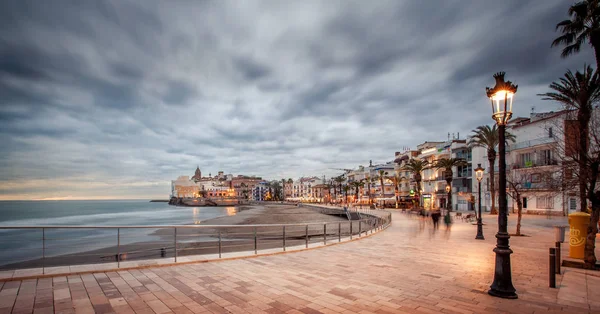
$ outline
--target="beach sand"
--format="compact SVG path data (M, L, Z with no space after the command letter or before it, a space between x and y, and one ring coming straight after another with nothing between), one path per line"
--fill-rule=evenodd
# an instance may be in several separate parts
M223 253L241 251L254 251L254 240L256 228L257 250L283 247L283 227L242 227L246 225L267 224L280 224L327 223L327 238L332 239L337 237L339 232L346 237L350 232L350 223L347 218L333 215L326 215L311 207L278 204L268 205L244 205L236 215L219 217L200 222L200 225L236 225L240 227L207 228L187 228L183 227L177 229L177 247L178 256L218 253L219 243L219 229L221 233L221 249ZM0 269L18 269L39 267L43 266L48 267L99 263L116 261L118 249L116 245L110 247L79 253L50 257L12 264L0 266ZM119 249L122 261L139 260L174 257L174 228L158 229L152 234L158 236L156 241L121 245ZM306 226L286 226L286 246L305 245L307 231ZM323 224L309 225L308 232L308 243L323 242L324 232ZM352 228L353 234L358 234L358 222L353 222Z

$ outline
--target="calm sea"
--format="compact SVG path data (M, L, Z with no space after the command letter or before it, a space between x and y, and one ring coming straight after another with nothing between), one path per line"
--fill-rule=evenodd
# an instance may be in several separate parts
M146 200L128 200L126 201L0 201L0 226L54 226L58 225L81 226L121 226L144 225L181 225L192 224L216 217L236 214L236 207L179 207L171 206L166 203L151 203ZM71 253L80 252L116 245L116 230L84 229L46 229L45 234L45 257L54 256ZM42 249L42 231L38 229L34 230L0 230L0 265L40 258ZM158 236L151 235L156 229L121 230L121 244L160 240Z

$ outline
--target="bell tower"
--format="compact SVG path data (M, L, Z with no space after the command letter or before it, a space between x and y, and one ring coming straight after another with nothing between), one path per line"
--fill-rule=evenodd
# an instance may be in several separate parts
M199 166L197 166L197 170L196 168L195 173L193 177L192 176L192 180L196 181L200 181L202 177L201 174L201 169L200 171Z

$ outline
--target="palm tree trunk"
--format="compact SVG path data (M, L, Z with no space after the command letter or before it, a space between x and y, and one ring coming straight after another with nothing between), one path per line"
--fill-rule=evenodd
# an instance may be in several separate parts
M595 34L597 35L592 35L590 39L590 42L594 49L596 62L597 68L596 66L596 70L597 72L600 68L600 34Z
M385 198L384 189L383 177L380 177L381 191L381 195L382 199Z
M495 187L495 172L494 168L495 164L495 156L492 158L488 156L488 160L490 165L490 171L489 169L490 177L490 187L491 205L491 209L490 214L497 215L498 213L496 207L495 196L496 192Z
M588 176L587 178L588 170L588 141L590 113L586 112L583 108L580 108L578 114L579 144L578 142L579 176L579 184L580 202L581 206L580 211L585 213L587 210L587 188Z

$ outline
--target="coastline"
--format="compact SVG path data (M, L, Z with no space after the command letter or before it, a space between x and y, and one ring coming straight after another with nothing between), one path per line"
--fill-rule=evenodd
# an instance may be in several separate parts
M327 232L329 238L337 234L339 226L342 233L348 234L350 230L348 219L324 214L308 207L297 207L293 205L271 204L264 205L244 205L240 206L236 215L217 217L203 221L198 225L238 225L315 223L326 222L334 225ZM118 247L113 245L105 248L70 254L61 255L8 264L0 266L0 270L34 268L43 266L48 267L113 262L117 260ZM159 229L150 234L158 237L158 240L120 245L121 261L169 258L174 257L174 237L173 229ZM219 231L214 228L179 228L177 232L177 238L178 256L218 253L218 235ZM254 228L227 227L220 228L222 245L222 252L250 251L254 249ZM258 240L257 245L258 250L282 247L282 227L257 227L256 231ZM286 228L286 245L291 246L304 244L306 240L306 230L304 226ZM321 224L308 227L309 243L322 241L324 232ZM358 225L354 225L354 231L358 230Z

